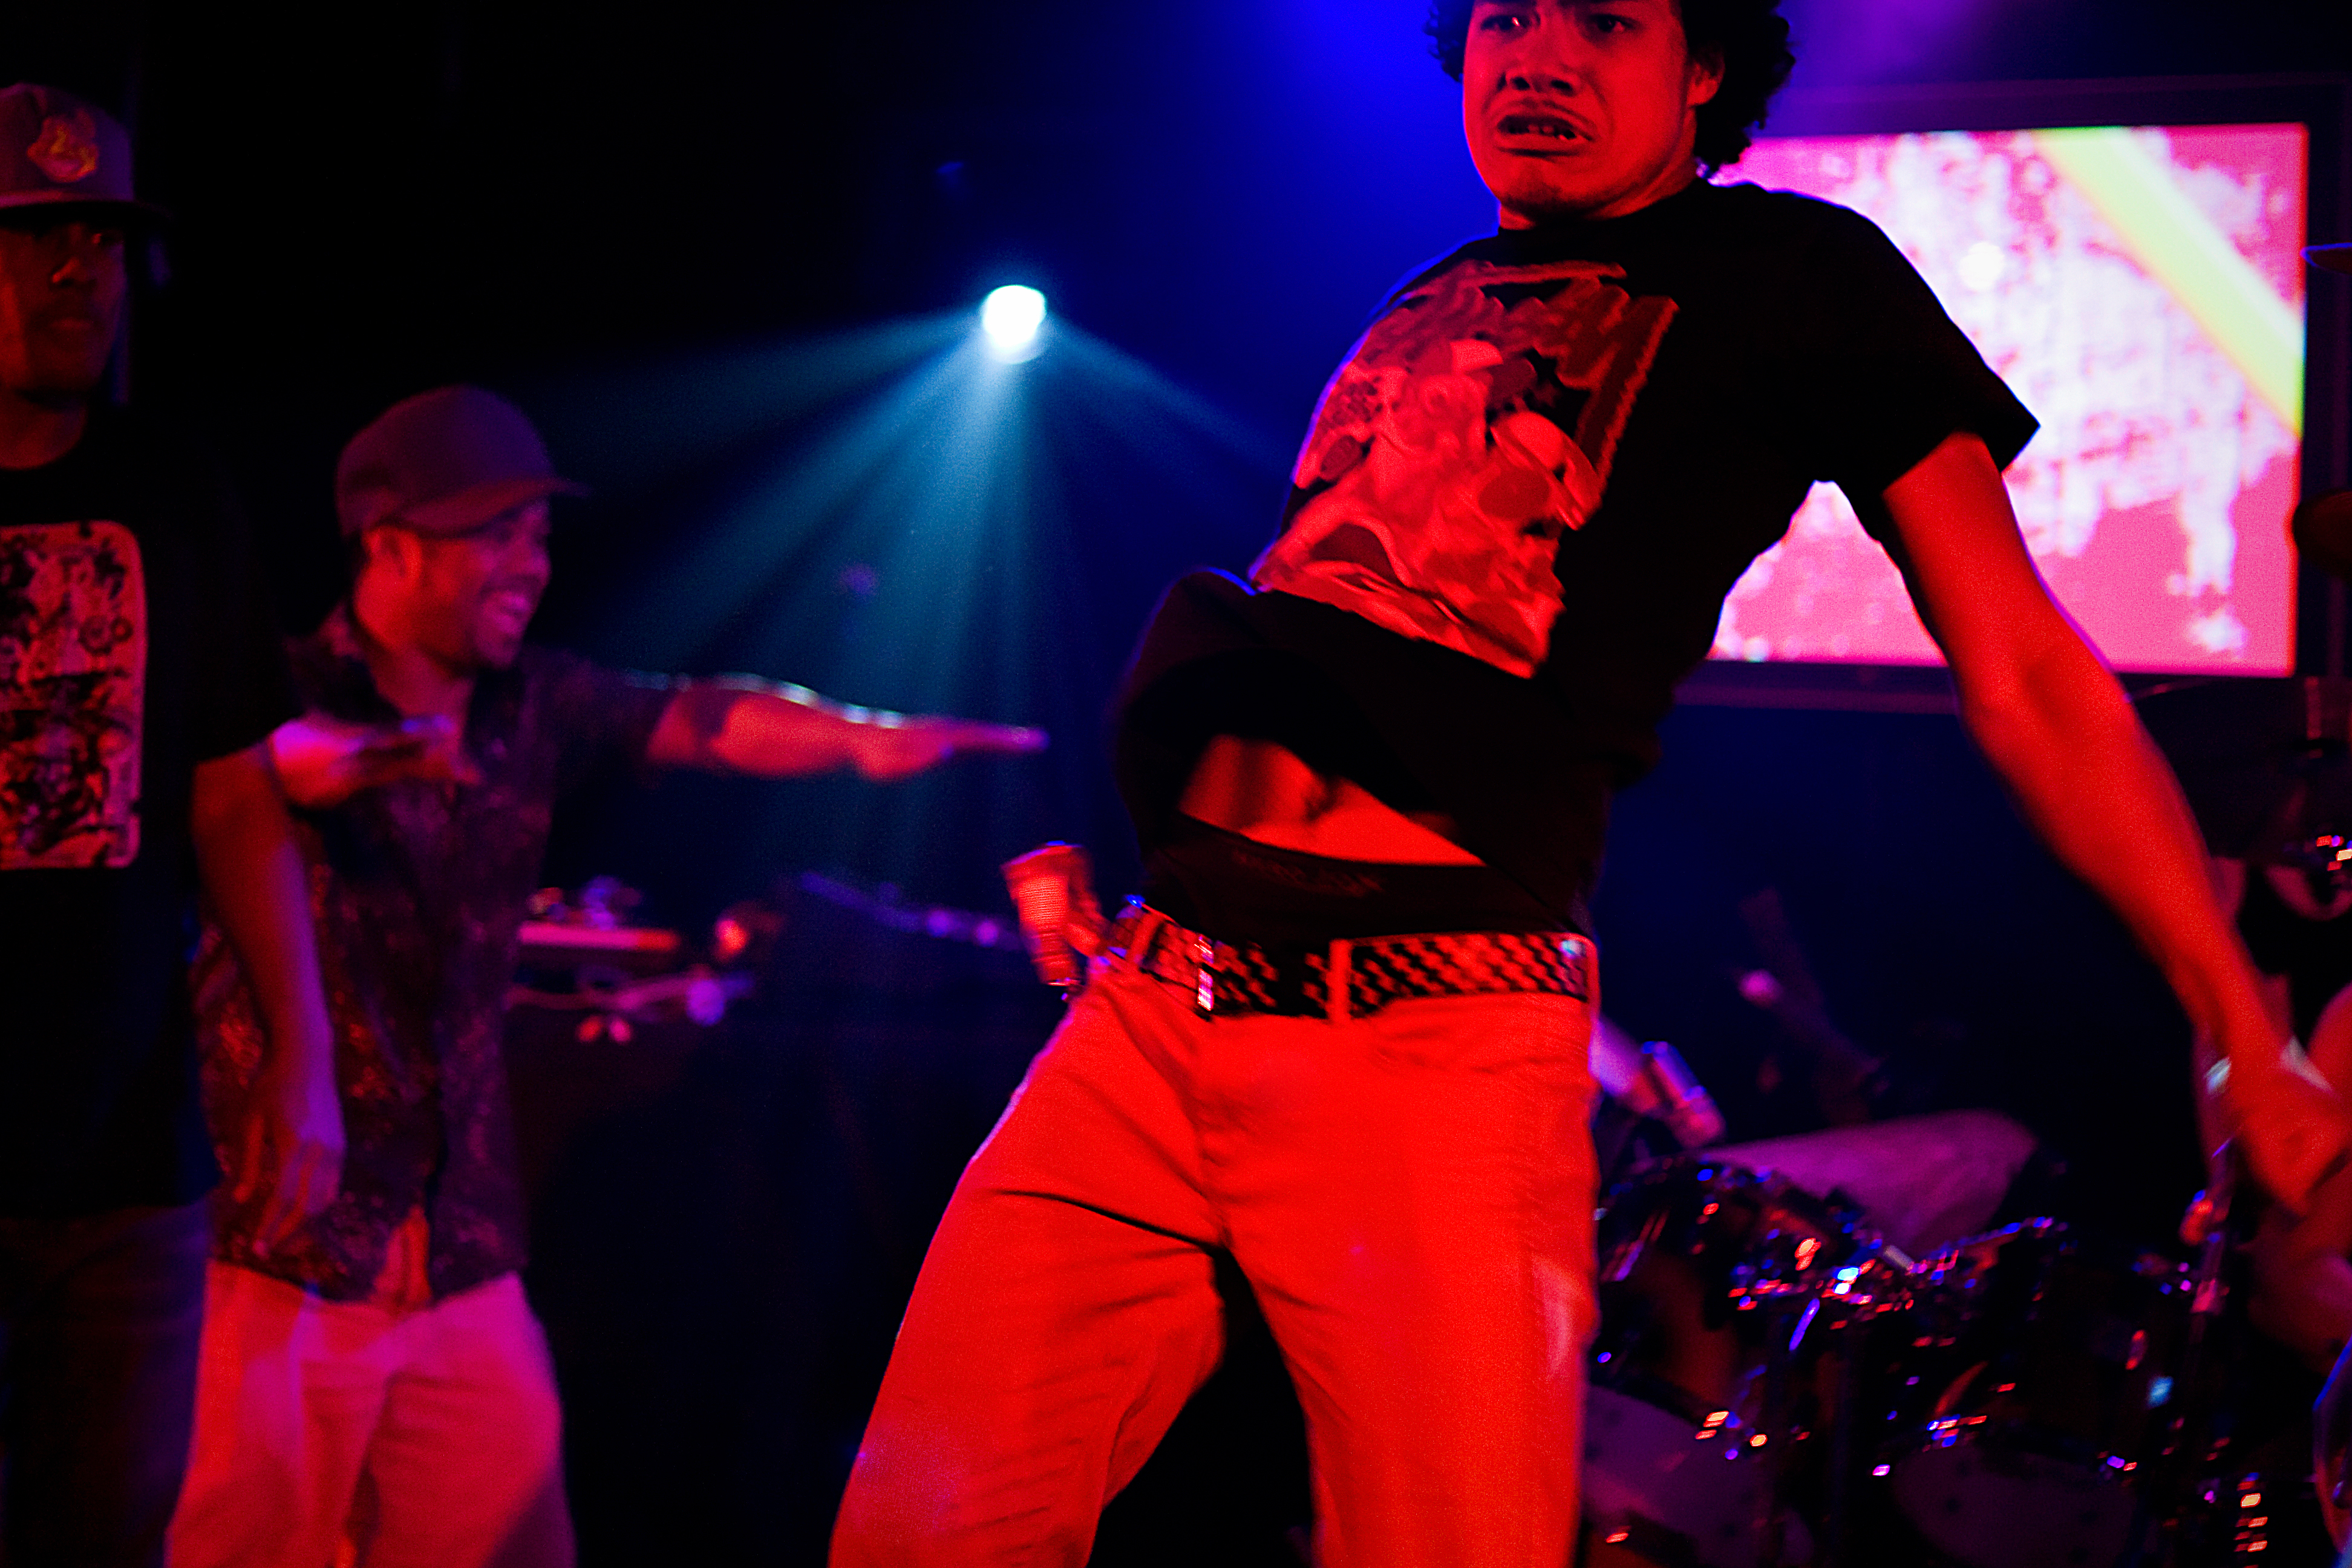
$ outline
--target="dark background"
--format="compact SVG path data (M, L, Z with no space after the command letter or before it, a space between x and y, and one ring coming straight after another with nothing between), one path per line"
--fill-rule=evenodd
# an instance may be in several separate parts
M1050 726L1046 758L971 763L898 789L676 779L576 803L549 879L613 872L646 889L649 918L694 929L733 899L782 892L793 922L759 998L719 1030L568 1058L559 1032L524 1041L526 1082L567 1108L548 1164L532 1287L555 1339L571 1412L572 1484L588 1562L814 1561L903 1295L944 1192L1052 1018L1016 958L892 932L789 888L811 868L923 903L1002 910L995 864L1049 836L1093 844L1111 890L1131 885L1134 856L1104 768L1099 719L1111 680L1161 584L1188 565L1242 566L1270 529L1289 452L1324 377L1389 281L1492 219L1458 143L1454 89L1424 56L1417 0L1193 0L1190 5L583 5L497 0L304 8L84 2L6 12L0 74L75 88L134 124L144 193L179 214L134 326L131 387L204 432L236 470L289 628L308 627L341 591L329 481L341 442L394 397L462 377L515 395L595 497L567 512L541 635L622 664L798 679L842 699ZM1841 1024L1895 1067L1895 1109L1996 1105L2029 1122L2072 1173L2052 1202L2129 1237L2161 1238L2196 1180L2183 1023L2116 926L2032 844L1948 715L1699 708L1671 721L1664 766L1622 802L1598 913L1613 1016L1683 1047L1748 1136L1808 1126L1805 1106L1758 1086L1786 1044L1731 984L1759 956L1736 905L1776 888ZM1805 89L2352 69L2344 5L2277 0L1790 0ZM1220 1528L1264 1544L1289 1507L1282 1420L1227 1389L1224 1436L1148 1479L1107 1528L1105 1561ZM984 289L1012 279L1045 288L1062 327L1044 358L1010 372L954 350Z

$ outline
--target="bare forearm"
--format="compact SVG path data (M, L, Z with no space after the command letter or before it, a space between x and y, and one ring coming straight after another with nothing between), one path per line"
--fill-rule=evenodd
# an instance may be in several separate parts
M648 745L648 760L658 765L701 767L770 778L803 776L849 767L869 780L889 781L921 772L961 752L1025 753L1043 748L1046 739L1041 731L961 719L901 713L840 703L801 687L738 677L688 683L671 699Z
M250 1111L235 1131L234 1189L240 1201L257 1193L267 1194L256 1225L255 1248L261 1256L293 1239L301 1226L333 1203L340 1183L345 1135L334 1070L332 1029L321 984L302 854L263 746L203 764L196 769L193 826L199 868L212 908L239 961L264 1025L266 1054Z
M650 748L656 763L708 768L772 778L814 775L852 764L863 727L905 721L900 715L840 704L802 687L738 677L697 681L682 689L667 709Z
M2070 629L2037 650L2014 684L1999 690L1974 690L1960 679L1961 716L2035 829L2062 861L2104 898L2159 966L2191 1017L2226 1052L2276 1049L2259 1024L2266 1017L2252 967L2213 890L2200 835L2168 767L2149 740L2117 683Z
M199 869L209 902L249 983L273 1052L331 1050L331 1037L308 899L305 872L292 822L257 750L199 767L194 829Z

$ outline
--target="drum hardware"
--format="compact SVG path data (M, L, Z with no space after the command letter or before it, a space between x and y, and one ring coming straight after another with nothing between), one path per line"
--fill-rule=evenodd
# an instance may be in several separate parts
M715 924L706 960L688 963L688 947L679 931L627 923L643 896L614 878L599 876L574 893L550 888L534 894L520 934L520 965L529 976L509 987L508 1006L581 1015L573 1037L583 1044L603 1039L627 1046L646 1024L680 1018L706 1028L720 1023L730 1005L753 990L753 972L743 963L774 931L744 905L730 910Z
M1026 952L1018 922L998 916L941 906L907 902L898 888L887 883L867 889L814 872L803 872L795 880L800 890L856 912L887 929L1000 951Z
M1972 1568L2118 1563L2142 1542L2142 1563L2205 1563L2204 1546L2245 1552L2267 1528L2260 1478L2209 1470L2228 1455L2212 1406L2210 1325L2225 1302L2217 1247L2198 1263L2108 1245L2047 1218L1982 1233L1916 1262L1877 1237L1853 1205L1797 1188L1781 1177L1684 1154L1638 1169L1611 1190L1598 1231L1602 1322L1594 1348L1584 1462L1593 1562L1758 1568L1931 1560ZM2192 1473L2216 1501L2195 1521L2180 1478Z
M1909 1260L1866 1228L1853 1205L1808 1193L1778 1176L1684 1153L1638 1169L1614 1186L1601 1217L1599 1277L1604 1309L1588 1402L1585 1481L1595 1541L1630 1560L1710 1568L1766 1568L1837 1561L1843 1501L1835 1470L1851 1450L1852 1347L1866 1324L1906 1300Z
M633 925L629 918L642 901L642 894L613 877L597 877L573 893L562 889L543 889L532 895L520 933L521 963L534 969L560 969L585 963L628 973L659 972L676 963L685 950L682 937L675 931Z
M1816 1192L1767 1164L1777 1145L1680 1153L1636 1163L1608 1185L1595 1237L1602 1320L1593 1345L1583 1453L1589 1568L1842 1568L1931 1563L1941 1568L2189 1568L2282 1560L2303 1550L2280 1506L2300 1510L2307 1475L2247 1393L2273 1386L2244 1355L2242 1314L2231 1311L2232 1250L2248 1226L2226 1156L2192 1213L2189 1258L2120 1246L2045 1217L1962 1237L1916 1260L1878 1234L1869 1212L1832 1184L1849 1175L1918 1234L1944 1234L2031 1151L2031 1136L1996 1119L1985 1129L1951 1114L1780 1140ZM1595 1078L1639 1071L1638 1047L1609 1059L1595 1043ZM1937 1167L1932 1173L1885 1168L1898 1147ZM1651 1131L1611 1095L1601 1114Z

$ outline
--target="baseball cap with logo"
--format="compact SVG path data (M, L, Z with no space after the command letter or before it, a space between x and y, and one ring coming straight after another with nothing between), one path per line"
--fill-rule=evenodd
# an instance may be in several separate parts
M100 109L58 88L21 82L0 91L0 215L47 205L110 208L118 217L162 218L163 210L134 197L130 138L122 125Z
M357 434L342 451L336 474L336 501L341 533L350 539L374 526L391 521L426 534L448 538L470 532L515 506L556 494L586 495L586 488L555 475L545 447L528 417L512 403L482 388L459 384L434 389L397 403Z

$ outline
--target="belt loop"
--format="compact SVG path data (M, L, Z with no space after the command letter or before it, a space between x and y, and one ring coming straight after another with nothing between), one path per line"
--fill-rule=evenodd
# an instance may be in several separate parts
M1195 1005L1202 1017L1213 1016L1214 1010L1215 944L1213 939L1195 933L1193 956L1196 966Z
M1332 1025L1343 1025L1349 1021L1352 942L1349 939L1336 939L1330 943L1327 959L1327 1018Z
M1166 918L1139 900L1130 900L1113 926L1111 941L1106 947L1103 956L1107 961L1123 961L1138 970L1145 970Z

